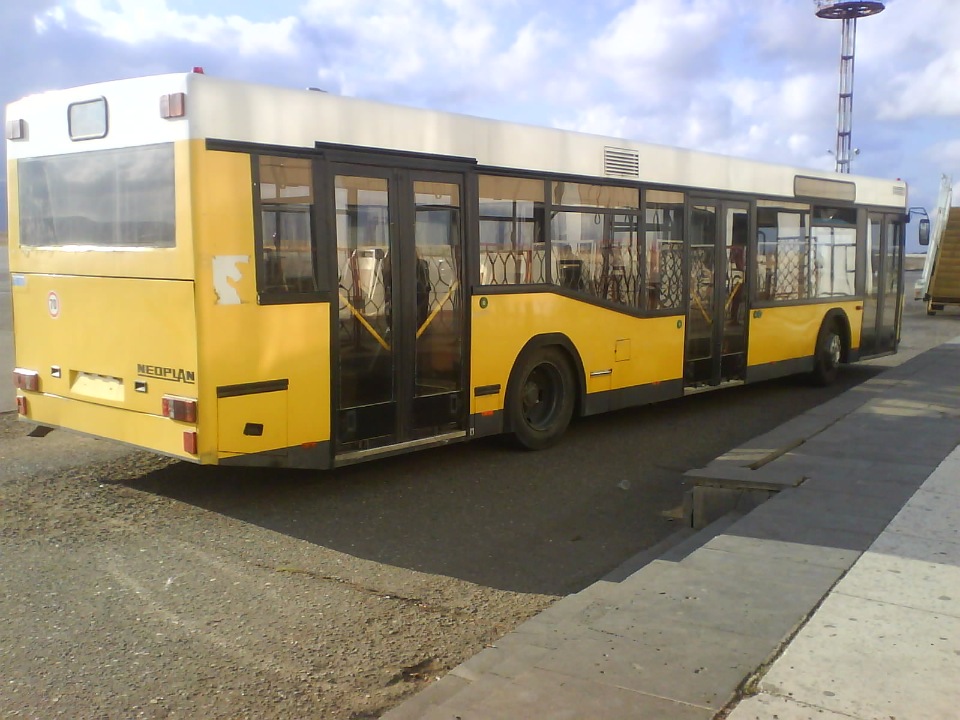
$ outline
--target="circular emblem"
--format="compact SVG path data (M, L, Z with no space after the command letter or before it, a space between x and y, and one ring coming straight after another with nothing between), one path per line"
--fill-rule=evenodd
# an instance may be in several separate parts
M58 318L60 311L60 305L58 296L56 292L52 291L48 294L48 312L52 318Z

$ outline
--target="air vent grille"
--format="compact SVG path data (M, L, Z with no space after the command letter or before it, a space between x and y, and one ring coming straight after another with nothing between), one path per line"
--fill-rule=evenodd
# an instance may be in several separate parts
M638 152L632 150L612 147L606 147L604 150L604 172L607 176L631 178L639 178L639 157Z
M906 197L906 188L903 186L893 186L893 192L894 196Z

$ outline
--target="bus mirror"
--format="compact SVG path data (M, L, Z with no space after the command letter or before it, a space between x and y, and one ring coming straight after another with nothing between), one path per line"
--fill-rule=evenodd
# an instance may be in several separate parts
M922 246L928 246L930 239L930 221L928 218L924 218L919 221L918 234L919 244Z

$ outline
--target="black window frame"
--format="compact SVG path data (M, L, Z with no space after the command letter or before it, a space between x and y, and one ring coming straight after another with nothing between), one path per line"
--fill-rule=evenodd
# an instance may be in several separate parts
M320 271L320 232L325 229L321 226L317 203L323 189L319 181L318 154L314 152L297 152L274 147L255 146L249 149L251 171L257 300L258 305L273 305L330 302L327 274ZM314 290L286 292L265 287L267 272L265 261L265 250L263 220L264 206L274 205L261 199L260 161L261 157L285 157L310 160L311 164L311 177L313 202L309 203L310 253Z

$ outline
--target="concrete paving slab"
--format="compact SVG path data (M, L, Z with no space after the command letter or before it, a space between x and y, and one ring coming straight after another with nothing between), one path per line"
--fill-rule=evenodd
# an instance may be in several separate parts
M946 458L942 464L938 467L924 484L924 490L944 495L960 496L960 454L955 452Z
M929 392L917 393L911 392L909 397L899 398L880 399L869 402L856 412L882 415L886 417L912 418L917 417L935 418L952 417L958 415L958 409L955 404L943 402L943 392Z
M805 411L804 415L819 417L826 421L825 425L836 421L859 409L862 405L886 392L886 388L874 384L879 378L874 378L866 383L857 386L815 407Z
M538 661L549 653L552 649L541 647L536 645L514 642L487 648L452 670L450 674L475 682L486 673L505 678L514 678L524 673Z
M570 621L560 623L544 622L537 616L527 621L514 630L498 640L496 646L508 651L515 645L554 649L579 636L586 629Z
M427 686L419 692L382 716L382 720L421 720L434 708L463 690L470 686L470 682L461 678L448 674L439 680Z
M931 492L921 489L892 521L888 527L889 531L939 541L955 543L960 542L960 504L951 501L955 496Z
M763 519L755 518L737 528L733 535L764 540L771 540L806 545L814 549L847 550L862 553L867 549L876 537L876 533L870 533L849 529L819 527L815 528L805 528L801 526L783 527L778 524L776 517L765 516Z
M787 503L775 503L771 501L761 506L730 527L727 534L737 536L784 541L820 547L865 551L884 528L887 521L874 518L860 518L849 513L812 510L801 507L793 508Z
M830 595L761 681L762 691L858 718L909 718L913 720L939 720L955 717L960 695L960 618L835 593Z
M835 592L882 602L895 602L899 605L930 612L960 617L960 566L919 560L871 551L864 554L837 586ZM903 547L908 553L913 552L909 545L930 545L926 539L901 536Z
M553 720L623 720L631 718L668 718L672 720L708 720L713 717L714 711L616 687L538 669L533 669L517 681L483 703L482 708L469 708L460 715L464 720L516 720L520 718L549 718ZM444 720L453 720L453 716L447 715Z
M805 454L802 447L769 465L754 472L760 478L781 473L793 477L800 476L804 478L803 487L821 487L861 495L888 495L903 492L900 487L909 487L911 492L921 485L935 468L937 463L923 464L908 461L892 462L879 462L854 458L831 458Z
M684 476L698 485L741 489L745 488L778 491L786 488L798 486L804 479L802 475L782 472L762 476L750 468L741 466L738 460L734 462L720 461L714 462L703 468L693 469L685 472Z
M837 580L842 570L827 567L780 562L780 569L772 570L777 561L754 556L739 556L731 553L699 550L669 575L665 575L644 586L637 583L635 597L620 605L593 604L577 617L578 624L614 635L645 641L665 627L691 628L705 635L707 630L741 635L741 643L749 636L774 644L791 631ZM750 569L751 561L761 560L754 569ZM710 556L696 559L708 551Z
M956 566L960 567L960 543L941 540L933 542L926 538L921 538L890 531L886 531L877 539L869 549L870 552L926 562Z
M916 491L915 487L911 486L887 484L886 492L882 494L863 495L853 492L845 492L841 480L832 486L821 484L814 486L803 485L787 495L781 494L772 498L767 502L776 507L787 504L792 511L801 509L813 512L826 510L850 515L855 514L864 518L871 518L888 522L897 514Z
M821 707L802 704L791 698L776 696L765 694L761 694L744 699L727 717L727 720L810 720L814 717L818 720L850 720L850 716L832 712Z
M945 458L960 441L960 421L952 419L916 418L895 420L871 415L858 414L849 416L844 422L828 433L823 433L811 439L802 446L803 454L842 458L870 457L877 461L897 462L902 459L904 450L903 439L904 434L911 434L911 452L921 457Z
M860 475L831 476L814 474L805 480L804 486L813 492L822 489L846 493L858 497L898 497L906 500L919 488L926 476L919 473L929 474L933 468L913 465L897 465L888 463L880 476L872 476L868 474Z
M771 430L751 440L717 459L721 461L728 457L742 455L744 450L761 451L767 454L773 453L787 448L791 448L817 434L823 430L827 421L824 414L804 413L791 419Z
M507 693L506 689L511 681L497 676L486 675L475 682L469 683L454 695L440 703L424 709L423 714L416 720L453 720L464 715L468 717L477 716L468 709L474 706L487 703L492 699Z
M733 691L744 676L765 660L769 648L760 649L757 644L744 643L742 636L735 634L704 633L693 647L689 644L636 642L598 631L590 631L582 637L558 649L536 664L538 668L586 680L604 686L623 688L703 708L718 710L730 700Z
M775 561L816 565L846 571L860 556L862 552L848 549L817 546L766 539L761 539L725 534L712 539L705 545L703 549L723 551L740 554L762 556Z

